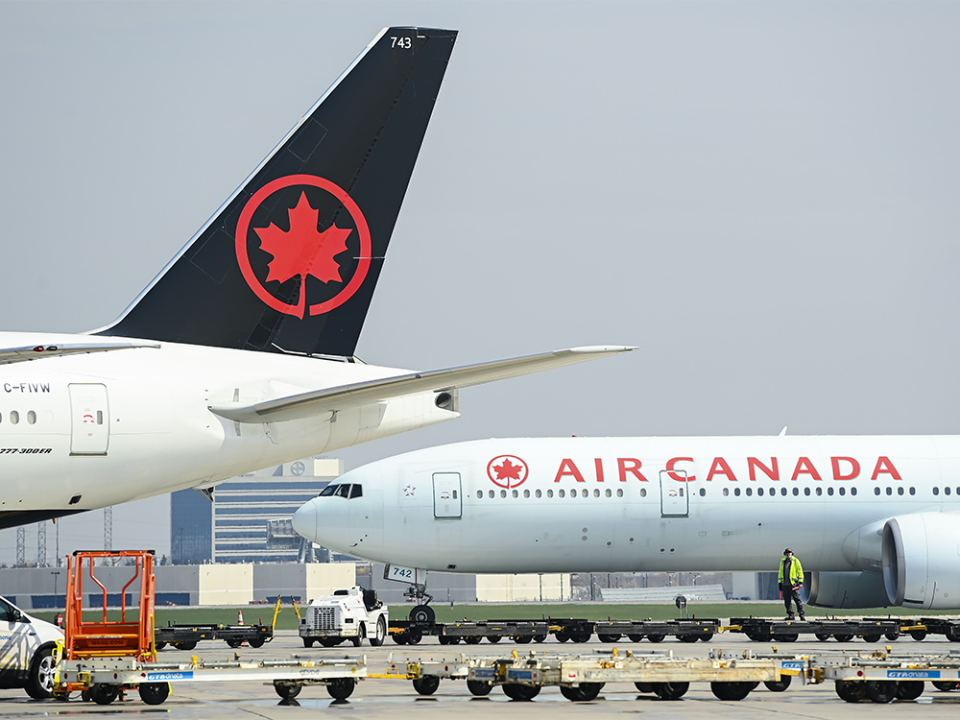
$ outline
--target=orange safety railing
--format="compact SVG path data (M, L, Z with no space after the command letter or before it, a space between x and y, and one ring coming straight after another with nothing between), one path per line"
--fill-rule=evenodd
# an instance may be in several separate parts
M63 658L72 659L106 657L133 656L139 661L157 660L154 645L154 625L155 581L153 569L153 551L78 551L68 558L68 584L66 594L66 608L64 650ZM119 602L119 620L108 620L108 589L95 574L95 561L99 559L121 560L133 558L135 564L124 566L132 571L132 577L121 588ZM83 612L83 589L85 574L102 592L102 606L92 619L85 619ZM134 592L137 596L136 608L132 603ZM128 604L128 589L131 596Z

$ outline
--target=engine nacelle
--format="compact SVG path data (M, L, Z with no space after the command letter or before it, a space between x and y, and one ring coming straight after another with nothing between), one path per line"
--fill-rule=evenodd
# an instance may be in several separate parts
M882 567L885 590L889 602L905 607L923 609L960 609L960 513L918 513L891 518L884 526L882 538Z
M810 606L840 609L859 609L884 607L889 604L884 587L883 576L879 573L857 572L813 572L806 575L804 586L804 591L807 596L805 600Z

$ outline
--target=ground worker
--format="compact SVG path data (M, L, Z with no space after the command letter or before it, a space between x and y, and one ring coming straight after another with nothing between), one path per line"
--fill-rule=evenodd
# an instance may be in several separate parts
M798 614L801 621L805 620L804 608L799 593L803 583L803 570L800 560L794 556L792 549L786 547L783 559L779 565L778 583L785 606L788 620L796 619L791 606L791 601L795 602Z

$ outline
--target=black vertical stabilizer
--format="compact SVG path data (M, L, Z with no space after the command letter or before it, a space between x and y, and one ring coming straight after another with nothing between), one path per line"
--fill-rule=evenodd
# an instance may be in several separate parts
M96 334L244 349L349 356L353 355L456 36L456 31L413 28L388 28L381 33L266 159L115 323Z

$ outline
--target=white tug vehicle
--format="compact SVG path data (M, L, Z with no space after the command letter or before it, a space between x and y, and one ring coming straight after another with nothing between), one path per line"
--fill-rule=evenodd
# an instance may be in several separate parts
M299 632L305 647L312 647L315 641L326 647L334 647L349 638L355 646L360 646L365 638L369 638L371 646L381 646L386 639L389 620L387 607L377 599L375 591L355 586L348 589L337 590L331 595L319 597L312 601L300 621Z

